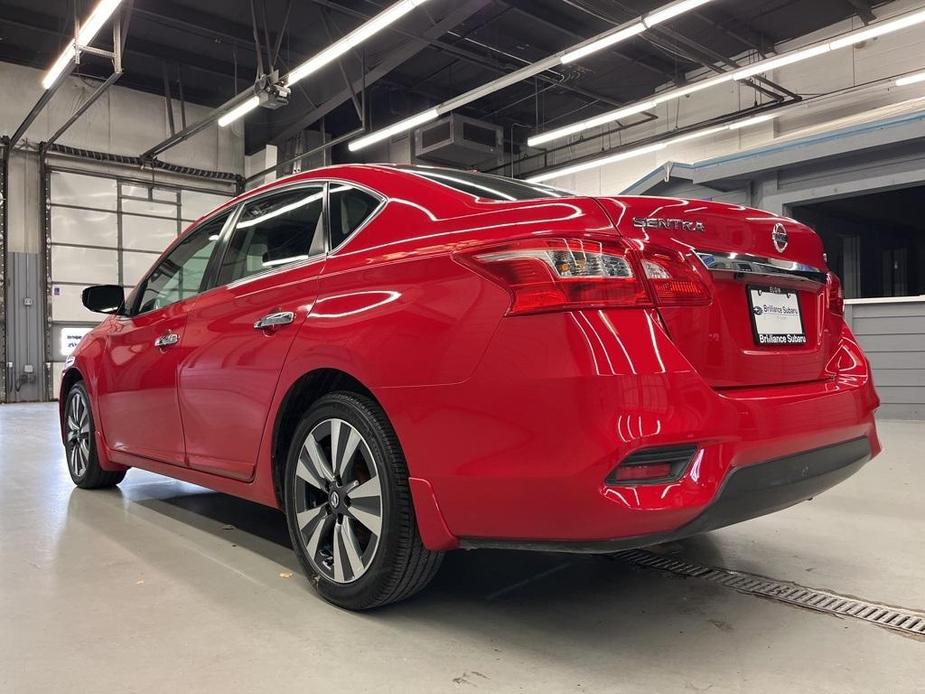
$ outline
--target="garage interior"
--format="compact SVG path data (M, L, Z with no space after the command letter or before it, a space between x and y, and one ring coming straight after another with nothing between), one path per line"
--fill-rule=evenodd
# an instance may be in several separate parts
M0 580L0 692L145 691L174 687L192 691L346 687L356 691L502 691L921 692L925 639L925 522L919 492L925 424L925 223L919 211L925 186L925 6L920 0L712 0L573 62L560 57L669 4L660 0L431 0L289 87L280 80L391 6L391 0L122 0L77 59L59 60L97 5L97 0L0 0L0 207L0 349L4 366L0 379ZM117 490L75 490L66 472L56 404L66 358L99 318L80 305L81 288L104 282L132 289L163 249L193 221L235 195L290 174L330 164L366 162L447 166L536 180L584 195L661 195L749 205L804 222L821 234L830 267L843 279L847 320L870 359L882 404L878 422L884 453L847 482L806 504L697 537L611 557L488 550L450 552L432 587L407 603L360 615L332 608L310 590L299 568L280 512L136 469ZM719 79L782 56L792 58L740 79ZM871 36L835 49L839 37L867 30ZM717 86L668 98L709 78ZM804 55L822 40L827 51Z
M795 218L811 226L822 236L830 259L830 267L844 280L847 298L866 298L916 296L925 294L925 249L921 223L918 217L918 202L925 193L922 187L912 187L794 207L792 211Z

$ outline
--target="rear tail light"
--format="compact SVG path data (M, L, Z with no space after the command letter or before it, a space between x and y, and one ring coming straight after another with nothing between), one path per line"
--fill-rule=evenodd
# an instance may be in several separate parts
M594 308L641 307L706 304L710 301L709 290L695 269L681 254L646 246L641 253L630 248L617 238L604 241L586 239L530 238L484 247L457 256L459 260L508 290L513 295L509 316L552 311Z
M636 269L629 249L618 240L604 242L585 239L536 238L518 240L479 249L459 256L461 261L508 290L513 295L509 315L518 315L550 311L610 307L640 307L652 305L648 292Z
M612 485L665 482L675 480L681 477L699 450L698 446L671 446L667 447L647 448L636 452L625 458L608 476L606 483Z
M839 279L835 274L830 272L828 275L828 284L827 288L828 292L828 302L829 310L833 313L840 316L844 316L844 296L843 287Z
M643 252L642 266L658 306L699 305L708 304L711 299L709 290L693 265L680 253L651 246L645 246Z

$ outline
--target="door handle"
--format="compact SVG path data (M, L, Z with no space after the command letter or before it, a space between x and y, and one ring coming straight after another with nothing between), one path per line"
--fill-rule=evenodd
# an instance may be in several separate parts
M169 332L154 340L154 346L158 348L164 348L172 346L179 342L179 335L175 333Z
M293 323L296 315L292 312L277 312L266 315L254 322L254 328L260 330L265 330Z

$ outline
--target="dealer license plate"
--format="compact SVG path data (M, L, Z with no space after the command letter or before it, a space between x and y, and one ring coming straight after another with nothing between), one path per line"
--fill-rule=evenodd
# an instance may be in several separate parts
M807 340L802 320L799 298L796 291L790 291L775 287L764 287L751 286L747 288L752 319L753 332L756 344L769 346L778 345L805 345Z

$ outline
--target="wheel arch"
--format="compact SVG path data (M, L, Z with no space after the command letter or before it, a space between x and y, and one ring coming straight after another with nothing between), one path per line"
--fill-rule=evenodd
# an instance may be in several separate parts
M271 464L274 492L280 508L284 508L283 483L288 445L303 414L320 398L335 391L347 391L366 396L382 406L370 389L358 379L345 371L333 368L318 368L304 374L292 383L282 400L276 414L272 435Z
M87 382L80 370L76 366L72 366L62 373L62 379L58 396L59 416L59 426L63 442L65 437L64 430L64 417L67 395L74 384L81 381L85 383Z

